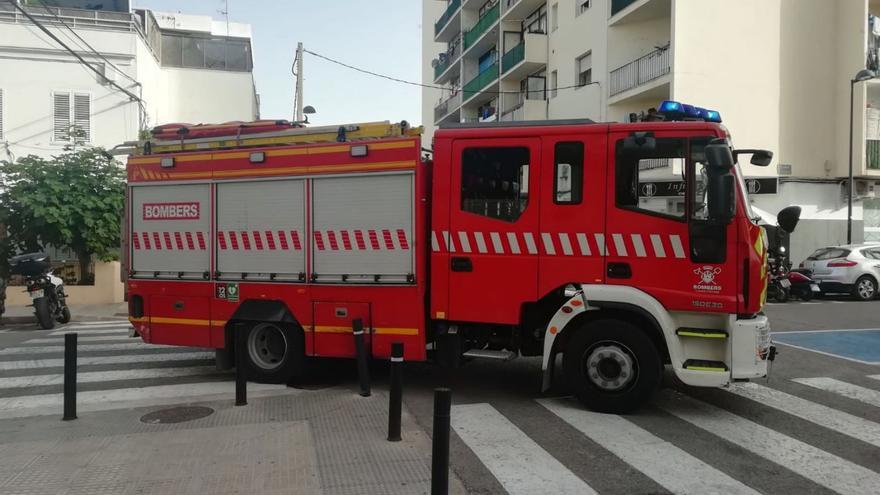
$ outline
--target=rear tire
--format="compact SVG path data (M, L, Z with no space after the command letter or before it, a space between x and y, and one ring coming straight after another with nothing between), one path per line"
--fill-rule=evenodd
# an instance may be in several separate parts
M867 275L862 275L856 282L853 289L853 297L862 301L869 301L874 299L877 295L877 281L873 278Z
M592 410L607 413L626 413L634 411L649 400L660 384L662 373L662 358L659 351L648 335L632 324L624 321L608 319L591 322L578 329L568 342L564 351L563 367L566 379L572 391L582 403Z
M789 299L790 295L789 290L781 287L777 289L775 297L776 302L781 303L786 303Z
M805 302L808 302L812 300L814 296L812 289L808 288L804 290L803 290L800 296L800 299Z
M245 331L243 355L248 377L254 381L265 383L286 383L302 375L305 357L304 336L302 329L295 326L271 322L257 322L242 330ZM237 367L243 363L236 363Z
M38 323L42 329L48 330L55 328L55 320L53 316L49 301L47 297L40 297L42 298L35 299L33 303L35 309L35 313Z

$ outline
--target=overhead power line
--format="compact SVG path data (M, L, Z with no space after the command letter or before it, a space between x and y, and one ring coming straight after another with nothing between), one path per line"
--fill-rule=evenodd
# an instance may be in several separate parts
M81 36L68 24L46 4L44 0L38 0L38 2L46 12L53 16L57 22L61 24L81 42L87 47L89 51L104 61L108 65L117 72L137 85L139 82L127 74L98 51Z
M437 85L421 83L407 80L375 72L348 64L331 58L309 50L304 50L304 52L327 61L358 72L403 84L432 89L446 90L446 92L452 88ZM579 84L554 88L548 88L546 90L555 91L582 88L591 85L600 85L599 81L595 81L584 84ZM521 91L479 91L484 93L501 95L502 94L512 94L516 95L524 93ZM533 93L542 92L545 90L527 90L525 92Z
M69 53L79 60L79 62L97 75L105 79L107 78L90 63L83 58L80 54L73 50L65 43L41 23L14 1L10 4L21 13L43 32L59 44ZM119 85L113 81L108 80L109 84L129 97L133 101L143 104L143 101L138 96Z

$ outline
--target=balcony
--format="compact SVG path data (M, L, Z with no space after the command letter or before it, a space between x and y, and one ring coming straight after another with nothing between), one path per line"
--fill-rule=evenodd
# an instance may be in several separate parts
M546 0L502 0L503 4L503 8L502 17L504 21L523 20L530 14L536 10L542 5L546 3Z
M476 95L492 83L497 81L499 73L498 67L498 63L496 62L464 85L463 90L464 95L463 98L465 102L469 101Z
M609 25L617 25L626 23L646 21L663 17L669 18L671 15L671 0L612 0L609 21Z
M435 42L449 42L459 33L460 29L461 5L461 0L450 0L446 9L435 24Z
M484 34L490 30L499 20L500 6L500 1L487 11L484 14L479 20L468 32L464 34L463 40L464 50L466 51L477 43Z
M670 67L671 53L669 49L655 50L654 51L610 72L609 79L609 96L614 96L645 85L670 73Z
M611 12L610 14L612 17L620 12L637 1L638 0L611 0Z
M533 33L526 33L524 39L518 44L505 53L502 59L501 67L502 79L507 80L520 80L530 74L534 73L547 65L548 52L547 47L547 37L545 34Z
M436 125L450 115L455 113L460 109L462 98L462 92L457 92L457 93L441 101L434 109L434 121Z
M443 84L460 73L459 61L461 56L461 43L459 41L446 52L439 55L439 57L432 62L434 69L434 80L435 84Z
M514 101L514 105L506 109L501 115L500 121L518 121L541 120L546 120L547 114L546 100L542 99L534 99L524 98L521 93Z
M866 165L868 170L880 170L880 140L868 139L866 142Z

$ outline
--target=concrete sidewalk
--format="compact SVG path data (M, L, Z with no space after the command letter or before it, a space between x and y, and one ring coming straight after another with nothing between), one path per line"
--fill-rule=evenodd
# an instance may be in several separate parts
M114 304L78 305L70 305L72 321L89 321L118 319L127 317L127 303L118 303ZM7 306L6 311L0 318L0 325L22 323L32 323L36 322L34 311L32 306Z
M387 442L388 398L384 391L374 391L373 397L363 398L346 386L313 391L293 390L270 397L250 398L248 406L234 407L233 383L227 400L198 403L214 411L206 417L182 422L152 424L141 421L143 415L173 407L168 406L80 413L79 420L60 422L60 415L0 420L0 493L55 494L182 494L186 493L239 494L430 494L430 440L404 407L402 442ZM460 481L450 472L450 493L467 493Z

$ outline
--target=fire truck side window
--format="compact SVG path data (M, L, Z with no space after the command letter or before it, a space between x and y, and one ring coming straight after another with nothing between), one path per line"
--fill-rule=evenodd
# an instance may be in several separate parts
M462 160L461 209L468 212L508 222L515 222L525 210L528 204L529 164L530 156L529 149L524 147L513 147L499 148L469 148L464 150Z
M555 145L555 191L554 203L559 204L578 204L582 201L583 183L584 151L583 142L560 142Z
M623 140L618 141L616 145L616 203L618 207L633 209L677 219L685 219L686 201L684 175L686 140L675 138L657 138L655 149L638 149L632 150L624 149Z

